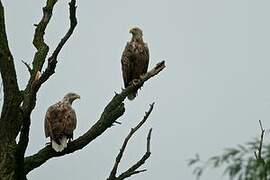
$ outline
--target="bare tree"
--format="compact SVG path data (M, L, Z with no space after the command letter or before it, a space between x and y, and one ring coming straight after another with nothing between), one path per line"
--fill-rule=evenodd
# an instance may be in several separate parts
M49 47L44 40L45 31L49 23L52 16L54 7L58 0L47 0L44 8L43 6L43 15L39 23L35 25L35 31L33 41L36 51L31 65L24 62L30 74L30 77L26 86L24 89L20 89L18 85L14 61L11 51L10 51L6 33L4 8L0 0L0 69L3 86L3 103L1 111L0 128L0 175L1 179L14 180L24 180L29 172L40 166L53 157L57 157L72 153L83 148L106 131L110 127L115 123L117 119L123 115L125 111L124 105L124 101L129 93L140 86L152 77L156 75L165 68L165 61L159 63L151 70L144 75L135 83L121 91L121 93L115 95L105 108L100 117L92 127L80 137L69 143L67 148L61 152L56 152L48 145L31 156L25 157L25 153L29 140L29 133L31 122L31 114L36 105L37 93L44 83L54 74L58 59L58 55L69 38L72 34L77 24L76 13L76 0L72 0L69 4L70 26L68 30L50 56L48 55ZM142 158L123 173L117 176L117 168L128 142L131 137L145 122L152 111L154 104L151 104L149 109L141 122L136 127L132 129L124 141L108 179L109 180L118 180L123 179L146 170L137 170L150 156L150 147L151 129L147 137L147 147L146 152ZM16 140L17 135L19 139L17 143ZM45 62L48 64L44 67Z

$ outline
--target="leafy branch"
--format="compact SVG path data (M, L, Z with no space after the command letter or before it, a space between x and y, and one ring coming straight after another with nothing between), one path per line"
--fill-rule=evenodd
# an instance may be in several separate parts
M239 145L234 148L229 148L225 149L224 153L220 155L210 157L207 161L202 161L197 153L195 157L188 160L188 166L194 167L193 174L199 179L202 175L205 170L211 168L217 168L226 167L222 175L228 175L230 179L247 180L253 180L255 179L266 180L270 178L269 174L270 172L270 144L263 145L263 139L265 131L262 126L261 120L260 123L261 134L260 139L255 139L252 141L248 142L243 145Z

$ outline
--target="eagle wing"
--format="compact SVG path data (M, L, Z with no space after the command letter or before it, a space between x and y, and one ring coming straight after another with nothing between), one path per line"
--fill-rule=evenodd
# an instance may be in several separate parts
M131 43L128 42L126 45L126 46L123 52L121 60L122 68L122 74L124 82L125 89L127 87L132 80L132 71L134 64L132 62L132 47Z
M63 136L67 136L69 138L73 138L73 132L76 127L77 121L75 112L72 108L72 107L61 102L58 102L58 103L49 107L46 113L45 118L44 127L45 131L45 135L46 137L50 137L57 142L59 142L59 139L63 137Z
M73 108L71 106L70 109L66 112L65 116L64 127L65 127L64 129L64 133L68 138L72 138L73 140L73 131L75 130L77 123L76 113L75 112Z
M148 47L146 43L145 43L138 45L139 56L137 61L138 63L137 67L139 72L138 71L139 76L144 74L148 72L147 71L149 63L149 51Z

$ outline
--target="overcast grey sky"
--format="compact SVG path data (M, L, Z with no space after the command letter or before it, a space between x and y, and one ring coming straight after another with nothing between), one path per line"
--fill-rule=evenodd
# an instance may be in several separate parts
M141 129L128 146L120 170L124 170L135 161L139 159L145 150L146 136L149 128L153 126L152 143L152 155L145 166L149 171L129 179L145 179L149 180L164 179L177 180L181 179L190 180L195 179L191 169L187 167L187 160L199 152L204 158L221 153L224 148L248 141L259 134L258 119L262 120L266 128L270 126L270 68L270 38L269 11L270 1L264 0L253 1L249 0L171 0L163 1L147 0L117 0L111 1L94 0L90 1L78 1L78 24L77 28L60 55L55 75L42 87L38 95L37 107L33 113L29 147L26 154L33 154L43 147L48 140L44 140L43 119L48 106L60 100L66 92L73 91L81 95L81 100L74 103L78 119L78 126L75 132L75 138L84 133L99 117L104 107L112 97L115 91L119 91L123 85L120 68L120 57L126 42L130 39L129 28L135 25L143 28L145 41L149 44L151 58L150 67L154 66L159 60L166 60L167 68L159 75L146 83L133 102L126 101L126 112L120 119L122 125L110 129L86 148L71 155L53 159L34 171L28 176L30 180L61 179L69 180L80 179L105 179L109 173L123 140L131 128L141 119L149 104L155 101L156 106L145 127ZM16 63L21 88L25 87L28 77L27 70L20 61L24 60L30 63L35 51L32 44L34 28L33 24L40 20L45 0L5 1L7 28L9 41ZM68 28L68 1L58 0L52 20L46 31L46 42L53 49ZM221 179L222 171L207 171L201 179L206 180Z

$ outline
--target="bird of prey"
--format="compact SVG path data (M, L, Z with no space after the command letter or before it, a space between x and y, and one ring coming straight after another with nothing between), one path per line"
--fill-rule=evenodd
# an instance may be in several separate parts
M121 62L122 68L122 74L125 88L132 84L132 82L136 81L136 79L139 79L141 75L145 74L147 72L149 61L149 50L147 45L143 40L143 33L141 29L137 27L135 27L129 30L132 35L131 41L127 43L125 48L122 54ZM128 95L128 100L132 100L136 97L138 88L136 89Z
M60 152L64 150L67 146L68 141L69 141L74 138L73 137L73 132L76 127L77 122L76 115L74 110L71 106L74 100L78 99L81 97L80 96L74 93L67 93L62 100L55 104L49 107L46 113L45 117L44 126L45 134L46 138L50 137L52 147L56 152Z

